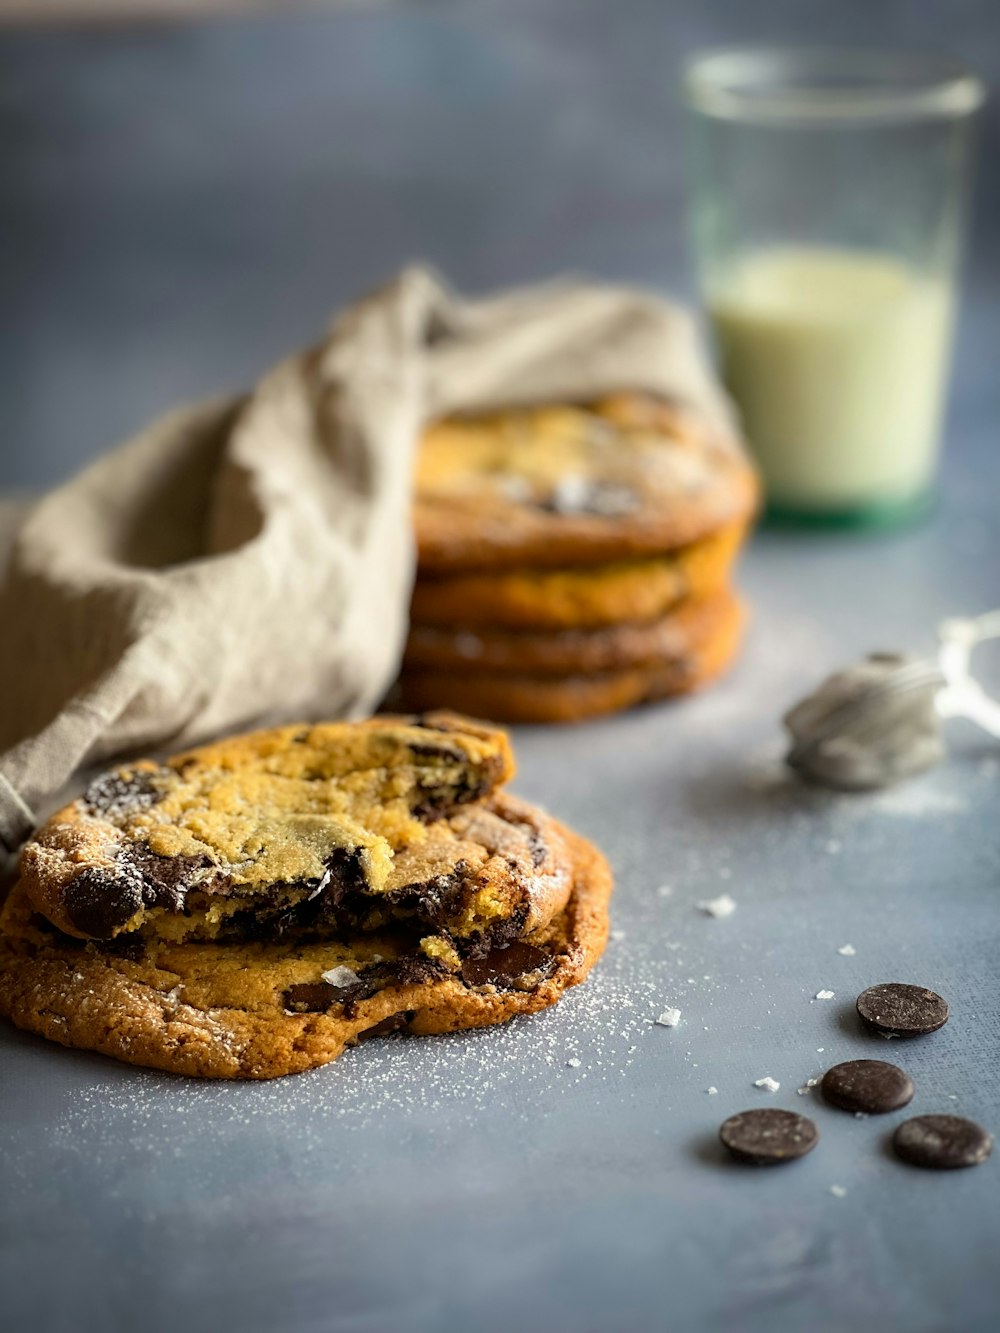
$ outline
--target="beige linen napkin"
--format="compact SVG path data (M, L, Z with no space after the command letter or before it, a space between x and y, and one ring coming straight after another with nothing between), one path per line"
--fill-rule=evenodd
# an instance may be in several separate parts
M13 848L35 824L34 807L61 787L79 765L136 749L183 745L245 725L319 716L356 716L372 710L394 678L401 653L414 561L409 512L412 453L423 422L442 413L645 388L684 400L730 433L728 407L701 360L687 314L647 293L580 282L548 284L481 300L461 301L425 269L413 268L338 317L324 341L277 366L245 397L178 410L104 457L34 507L15 541L0 597L5 650L0 658L0 839Z

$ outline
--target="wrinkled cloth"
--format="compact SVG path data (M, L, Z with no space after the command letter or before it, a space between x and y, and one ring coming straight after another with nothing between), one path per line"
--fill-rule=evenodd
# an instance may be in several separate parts
M338 317L324 340L279 364L248 395L177 410L105 456L33 507L16 539L0 594L5 651L0 659L0 838L12 848L31 831L35 808L85 763L141 749L181 746L252 724L361 715L375 707L396 674L402 648L415 561L410 516L412 455L423 424L440 414L582 398L623 389L646 389L686 403L734 439L728 405L702 360L687 313L647 293L582 282L553 283L477 300L461 300L423 268L412 268Z

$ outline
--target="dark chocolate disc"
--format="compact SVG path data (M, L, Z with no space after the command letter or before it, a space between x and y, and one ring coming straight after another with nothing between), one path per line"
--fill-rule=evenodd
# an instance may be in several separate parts
M923 987L902 983L886 983L870 987L857 998L857 1011L862 1020L868 1027L881 1034L899 1037L912 1037L936 1031L948 1021L950 1007L941 996Z
M973 1121L952 1114L915 1116L899 1125L893 1137L893 1147L898 1157L910 1164L930 1169L957 1169L976 1165L986 1161L992 1151L993 1137L984 1129Z
M870 1114L882 1114L896 1110L908 1104L914 1095L914 1083L903 1070L892 1064L877 1060L859 1059L838 1064L827 1071L822 1080L821 1091L826 1101L842 1109Z
M776 1108L756 1108L732 1115L720 1128L720 1141L739 1161L759 1165L773 1165L801 1158L813 1149L819 1138L818 1130L813 1122L802 1115Z

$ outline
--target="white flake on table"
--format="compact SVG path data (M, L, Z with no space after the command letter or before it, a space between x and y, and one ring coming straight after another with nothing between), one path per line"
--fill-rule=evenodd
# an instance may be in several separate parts
M717 1087L713 1086L709 1086L706 1090L707 1095L717 1095L718 1091Z
M769 1076L766 1076L754 1081L754 1086L773 1094L780 1089L780 1082Z
M805 1084L797 1089L798 1095L807 1095L813 1088L819 1084L820 1079L817 1077L807 1079Z
M832 1184L829 1188L829 1193L836 1198L843 1198L847 1196L848 1191L844 1186L837 1184Z
M622 929L615 929L610 931L609 939L613 942L620 942L626 938L626 932Z
M573 1057L566 1061L567 1066L575 1069L581 1067L582 1062L579 1058Z
M673 887L669 885L663 884L658 887L656 891L658 896L662 898L670 897L673 893Z
M847 944L840 946L837 950L838 954L845 957L851 957L856 955L856 948L851 944Z
M737 905L734 899L727 892L713 899L698 901L697 906L700 911L714 918L724 918L730 916L736 909Z
M835 998L835 992L828 989L821 989L816 994L814 998L817 1000L827 1001Z
M680 1009L673 1007L669 1007L662 1012L655 1020L655 1024L673 1028L679 1025L681 1017L681 1013Z
M829 839L825 845L825 850L828 855L834 855L839 854L842 848L842 843L837 839Z

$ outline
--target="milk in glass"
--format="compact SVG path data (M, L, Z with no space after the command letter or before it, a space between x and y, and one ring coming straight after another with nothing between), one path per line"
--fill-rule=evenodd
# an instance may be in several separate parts
M945 392L953 316L952 286L946 277L918 273L890 254L864 250L774 247L741 256L716 277L707 295L724 377L741 410L747 435L762 468L771 504L821 512L877 503L897 504L917 499L929 489L933 474Z

